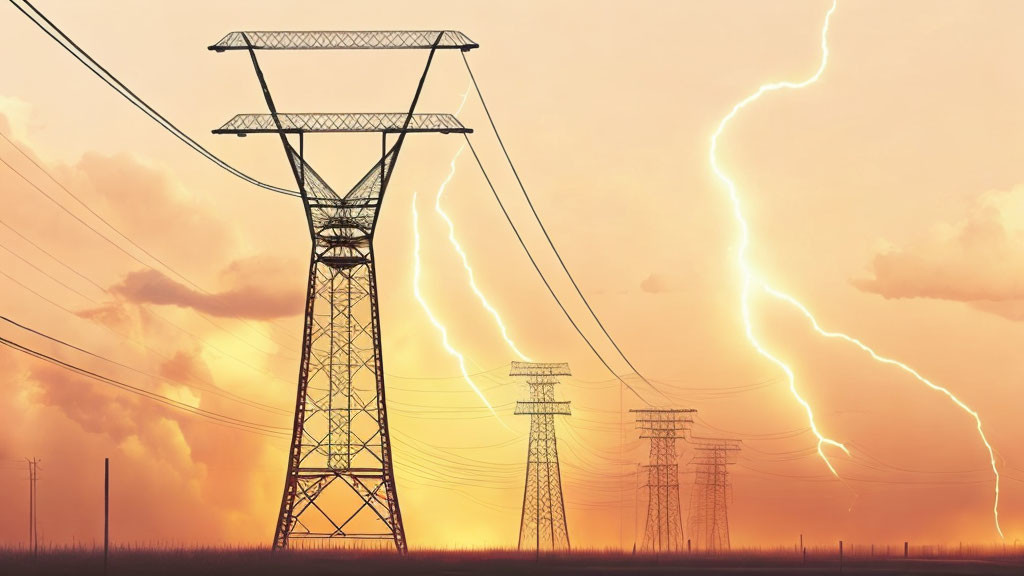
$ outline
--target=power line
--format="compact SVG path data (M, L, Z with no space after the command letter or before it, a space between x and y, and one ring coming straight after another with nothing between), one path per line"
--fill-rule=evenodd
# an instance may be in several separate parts
M612 346L633 372L651 388L669 400L673 400L640 373L624 353L605 327L582 292L555 245L532 202L505 146L470 66L465 53L460 52L469 75L491 127L529 207L544 236L569 280L592 317Z
M464 134L466 142L503 214L538 275L553 298L567 319L579 335L602 364L620 383L628 389L638 398L646 404L651 404L636 389L631 386L616 372L612 368L579 327L561 301L531 253L495 188L468 136Z
M85 369L0 336L0 344L63 369L159 403L171 408L182 411L207 419L220 425L268 436L281 437L287 436L287 428L256 423L190 405L174 399Z
M154 379L177 385L184 385L179 382L135 368L131 366L95 353L20 323L0 314L0 320L27 332L37 335L48 340L92 357ZM229 392L218 387L211 382L207 384L208 388L196 387L213 394L224 397L257 409L279 413L289 414L290 412L270 405L261 403ZM186 385L192 389L191 385Z
M45 33L97 76L131 103L188 146L223 169L253 185L281 194L296 197L300 196L299 192L263 183L233 167L209 151L186 134L139 97L74 42L27 0L20 0L24 7L16 0L11 0L12 4L35 24Z
M194 288L204 293L208 293L206 290L143 247L115 226L54 177L52 173L42 166L29 154L1 131L0 136L50 180L92 215L123 239L154 261L177 277ZM36 186L0 157L0 161L39 191L63 210L71 214L66 208ZM114 245L124 252L152 270L152 267L124 251L120 246ZM80 220L85 225L105 238L106 237Z
M153 266L133 254L91 225L58 201L27 176L7 162L4 158L0 157L0 162L12 171L28 185L88 229L115 248L146 268L159 273ZM231 334L241 342L258 351L265 354L270 354L270 352L259 347L233 333L206 316L197 312L198 316L208 323ZM139 248L173 274L181 279L203 294L209 295L209 292L147 252L143 249ZM97 215L100 220L130 242L134 246L139 247L137 244L106 221ZM85 206L91 213L96 214L82 200L68 191L73 198ZM263 336L280 346L294 350L270 336ZM251 326L247 321L243 320L246 324ZM54 178L47 173L47 177ZM60 187L66 191L68 190L62 186ZM8 224L3 224L9 228Z
M90 278L71 267L62 260L57 258L52 254L11 226L0 218L0 224L45 255L76 275L85 280L101 291L106 292L106 289Z
M209 342L171 320L156 310L151 310L155 317L198 342L206 345L213 350L256 372L266 375L283 382L288 382L266 370L261 369L225 350ZM19 231L0 219L0 225L5 227L51 260L94 286L104 294L111 295L108 289L98 284L95 280L75 269ZM68 313L79 317L75 313L52 301L9 275L0 273L36 296ZM249 343L222 326L212 322L200 314L196 315L245 344ZM26 259L8 248L3 248L22 260ZM77 292L59 280L55 280L68 289ZM135 342L123 334L117 334L128 341ZM47 273L42 272L52 279L54 278ZM147 346L140 344L139 345L148 348Z
M96 300L86 295L74 288L42 269L30 260L15 252L0 242L0 248L48 278L52 281L88 301L94 304L98 304Z

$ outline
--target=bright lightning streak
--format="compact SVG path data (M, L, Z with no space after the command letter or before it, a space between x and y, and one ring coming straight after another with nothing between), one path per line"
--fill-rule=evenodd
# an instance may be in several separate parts
M743 109L766 93L783 89L798 89L813 83L819 78L826 66L828 57L827 34L830 19L836 7L835 1L825 17L821 40L822 54L821 62L816 72L809 78L801 82L781 82L762 85L756 92L739 102L720 122L711 140L710 155L710 162L715 175L726 185L733 207L733 211L740 228L741 236L738 254L738 261L742 276L741 306L746 337L760 354L783 370L787 376L791 393L806 412L810 427L817 440L817 452L833 475L840 477L824 451L824 446L832 446L840 449L849 455L849 451L843 444L824 436L817 427L811 406L799 393L796 387L794 372L787 364L767 350L756 338L750 316L750 293L756 277L747 260L747 253L750 243L749 226L743 214L736 184L719 165L717 155L719 138L731 120Z
M756 92L739 102L721 121L711 139L710 162L714 173L726 186L732 203L734 215L739 225L741 234L737 260L743 277L742 294L742 313L747 338L760 354L778 366L786 373L792 393L806 412L812 430L818 440L817 449L819 455L833 474L838 478L838 474L822 448L827 445L837 447L849 455L849 451L844 445L821 434L816 425L813 412L808 402L801 397L796 389L794 372L784 362L772 354L755 338L750 315L750 293L755 284L770 295L795 307L810 321L815 331L824 337L841 339L858 347L880 363L896 366L930 388L943 394L974 418L977 430L988 452L991 466L995 476L995 499L993 509L995 524L998 534L1003 538L998 511L1000 483L1000 476L996 463L994 450L984 434L980 416L947 389L933 383L905 364L880 355L857 339L841 333L827 331L822 328L807 307L793 297L775 289L756 276L747 260L747 253L750 243L749 227L743 213L736 184L719 165L717 157L718 140L730 121L742 110L765 94L785 89L800 89L814 83L820 78L828 63L829 50L827 40L830 20L837 7L837 0L833 0L832 6L826 14L821 35L821 62L813 75L801 82L779 82L762 85Z
M525 361L531 360L519 350L508 334L507 329L499 313L489 302L476 283L474 273L469 263L468 258L455 236L455 230L454 223L441 206L441 198L447 186L454 176L456 171L456 163L465 148L463 144L450 163L450 172L439 188L435 200L435 210L446 223L449 230L448 238L453 247L460 257L464 268L467 274L469 283L473 291L480 301L483 307L491 314L499 328L503 338L512 351L521 359Z
M793 297L778 291L764 283L763 288L766 292L774 297L790 304L799 310L810 322L816 332L827 338L840 339L854 345L870 355L875 360L881 363L896 366L933 390L941 393L974 419L977 431L988 452L991 467L995 477L995 495L993 509L995 525L1000 537L1004 538L999 519L1000 475L997 467L994 449L989 442L983 430L982 422L978 413L972 409L946 388L935 384L910 367L896 360L879 355L871 348L858 339L842 333L827 331L820 326L815 318L807 308Z
M414 192L412 206L414 241L414 295L431 322L441 335L443 346L448 353L457 359L463 377L466 382L503 426L511 430L498 415L488 400L469 375L466 366L464 356L450 344L446 327L436 318L423 296L420 287L421 274L422 270L420 254L421 248L419 225L419 217L416 205L418 193Z

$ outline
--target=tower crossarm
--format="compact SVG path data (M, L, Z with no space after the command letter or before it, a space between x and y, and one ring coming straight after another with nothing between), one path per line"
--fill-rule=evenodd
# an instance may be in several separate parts
M570 406L570 401L518 401L513 414L520 415L571 415Z
M379 133L391 134L404 133L473 133L472 129L465 127L453 114L421 113L410 114L404 113L279 113L276 118L271 114L237 114L218 129L213 130L213 134L232 134L240 136L259 133L295 134L310 133Z
M521 376L571 376L571 372L568 363L540 363L512 361L509 375L514 377Z
M229 50L246 50L250 48L261 50L300 50L349 49L364 50L387 49L458 49L465 52L480 46L461 32L452 30L392 30L390 31L237 31L229 33L216 43L207 48L212 51L221 52Z
M730 452L739 451L742 446L742 441L737 439L697 437L692 436L688 439L692 449L700 451L707 451L718 452L716 451Z

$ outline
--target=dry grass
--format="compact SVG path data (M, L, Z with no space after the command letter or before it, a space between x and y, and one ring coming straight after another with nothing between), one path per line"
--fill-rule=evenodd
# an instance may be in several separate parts
M744 549L713 556L703 554L650 556L598 550L582 550L567 554L544 554L538 559L532 554L508 550L417 550L404 557L380 551L303 550L276 552L261 548L150 548L122 547L111 552L109 571L110 576L146 575L163 576L192 574L225 576L302 575L464 575L483 574L497 576L517 574L551 575L630 574L723 574L754 573L769 575L796 574L839 574L838 550L834 548L808 549L807 562L793 549ZM843 574L1024 575L1024 551L1000 548L914 547L911 559L902 559L902 545L890 547L894 557L884 557L884 546L876 547L873 557L868 546L845 547ZM82 548L55 548L41 551L36 558L24 550L0 550L0 575L104 575L102 551Z

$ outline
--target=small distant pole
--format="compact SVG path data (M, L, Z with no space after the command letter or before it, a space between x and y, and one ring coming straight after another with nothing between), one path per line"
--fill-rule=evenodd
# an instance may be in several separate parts
M35 520L34 509L34 487L34 460L25 459L28 465L29 477L29 517L28 540L28 548L31 552L33 548L34 534L34 524Z
M26 459L29 469L29 548L34 558L38 556L38 534L37 511L37 503L38 499L37 490L38 468L38 461L35 457L31 459Z
M807 556L807 551L806 547L803 547L802 550L803 564L806 564Z
M804 549L803 535L801 532L800 537L800 549Z
M909 556L909 542L905 540L904 545L904 558L908 558Z
M874 557L875 544L871 544L871 557Z
M688 554L691 553L691 539L687 539L687 550Z
M839 570L841 574L843 571L843 542L841 539L839 542Z
M109 458L105 458L104 469L104 573L107 573L109 550Z

